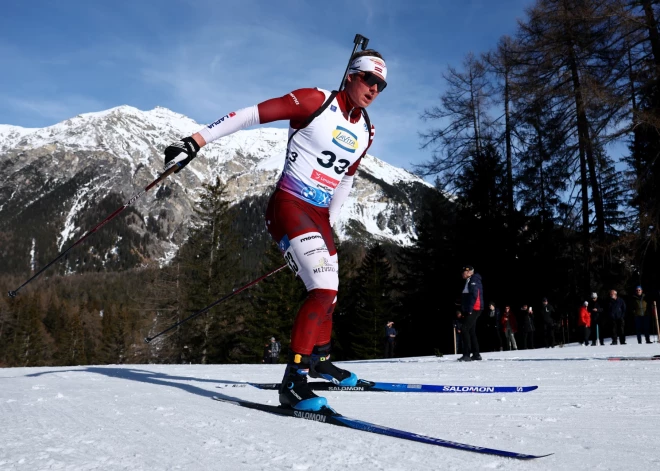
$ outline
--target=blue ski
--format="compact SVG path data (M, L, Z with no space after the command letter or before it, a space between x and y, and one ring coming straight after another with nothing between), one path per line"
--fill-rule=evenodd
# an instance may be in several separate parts
M476 386L442 385L416 384L375 382L363 380L359 380L357 386L339 386L330 382L307 382L311 389L317 391L354 391L387 392L418 392L441 393L520 393L533 391L539 386ZM280 383L243 383L260 389L275 390L280 387Z
M329 408L325 408L318 412L300 411L288 408L257 403L249 401L238 400L213 396L214 400L273 414L315 421L382 435L443 447L522 460L528 460L545 457L552 454L540 455L531 455L490 448L475 446L427 436L390 428L363 421L345 417Z

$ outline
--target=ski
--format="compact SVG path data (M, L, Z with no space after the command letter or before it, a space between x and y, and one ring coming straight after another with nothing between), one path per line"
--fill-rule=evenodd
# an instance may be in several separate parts
M443 393L522 393L536 390L539 386L471 386L449 385L440 385L397 383L374 382L363 380L359 380L356 386L340 386L330 382L307 382L311 389L315 391L351 391L374 392L412 392ZM232 387L241 387L249 385L259 389L270 390L276 390L280 388L280 383L240 383L233 385L226 385Z
M320 411L300 411L279 406L274 406L248 401L224 398L217 396L213 396L214 400L268 413L304 419L377 434L443 447L522 460L530 460L548 456L552 454L540 455L532 455L513 452L504 450L475 446L427 436L390 428L359 420L345 417L329 408L325 408Z
M645 361L660 360L660 355L654 355L656 356L646 357L608 357L607 359L610 361Z

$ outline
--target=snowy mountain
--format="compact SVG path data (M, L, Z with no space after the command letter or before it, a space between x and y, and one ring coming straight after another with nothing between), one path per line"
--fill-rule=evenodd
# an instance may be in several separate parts
M171 142L197 131L203 126L182 115L161 107L146 112L126 105L100 112L83 114L46 128L30 129L0 124L0 154L4 177L0 183L0 234L5 242L0 250L0 266L24 272L30 264L40 266L68 246L156 178L162 169L162 151ZM122 223L113 221L86 244L84 257L93 258L98 268L111 269L118 264L135 266L153 261L167 262L185 239L191 215L203 183L213 182L217 176L227 184L229 199L234 205L268 194L272 189L284 165L287 129L260 128L238 132L208 145L184 171L170 177L163 185L138 199L122 216ZM407 246L415 236L415 200L421 189L430 187L422 179L369 155L362 161L354 189L335 228L341 240L362 235ZM67 269L76 271L76 265L72 260Z
M527 393L440 393L323 392L330 405L345 416L415 433L478 446L534 454L555 454L531 461L521 461L444 448L300 419L273 415L211 400L213 395L277 405L277 392L236 386L237 382L279 382L285 365L120 365L0 369L0 412L2 419L0 469L7 470L310 470L461 470L484 469L517 470L657 470L660 462L657 446L660 376L660 361L607 361L607 356L646 356L658 353L658 343L638 345L631 336L626 345L587 347L572 343L562 348L486 353L482 362L456 363L457 356L405 358L341 363L360 377L374 381L486 386L538 385L538 390Z

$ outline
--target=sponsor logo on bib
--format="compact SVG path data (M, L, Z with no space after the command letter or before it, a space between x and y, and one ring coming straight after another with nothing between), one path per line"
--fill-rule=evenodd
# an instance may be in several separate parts
M302 189L302 194L305 198L313 200L315 199L317 193L315 189L307 186Z
M340 184L339 180L334 179L314 169L311 176L312 179L329 187L334 189Z
M319 261L318 265L312 267L314 275L315 274L327 272L335 272L337 271L336 267L329 262L325 257L322 257Z
M333 137L332 142L336 145L345 150L351 153L354 153L358 147L358 139L356 135L347 129L340 126L336 126L338 127L332 132Z

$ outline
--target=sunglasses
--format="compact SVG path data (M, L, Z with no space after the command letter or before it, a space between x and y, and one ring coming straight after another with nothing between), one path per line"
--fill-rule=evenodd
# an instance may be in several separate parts
M380 94L387 86L387 82L381 78L371 72L361 72L357 74L361 79L368 87L372 87L373 85L377 85L377 90Z

